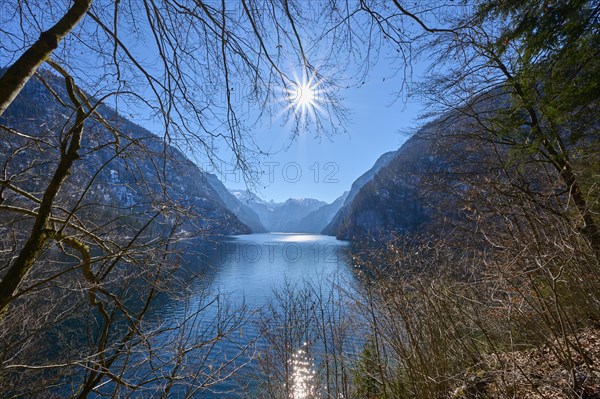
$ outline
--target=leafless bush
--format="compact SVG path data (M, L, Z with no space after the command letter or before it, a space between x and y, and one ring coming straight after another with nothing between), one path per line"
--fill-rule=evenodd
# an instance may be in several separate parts
M328 398L351 397L353 358L361 343L361 323L354 316L347 290L343 290L335 276L324 276L321 280L296 283L287 282L283 287L276 289L273 301L260 312L258 323L260 334L256 371L256 392L250 392L249 397L274 398Z

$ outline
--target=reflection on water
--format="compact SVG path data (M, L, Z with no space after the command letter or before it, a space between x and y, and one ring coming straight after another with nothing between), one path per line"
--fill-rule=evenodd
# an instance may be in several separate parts
M276 233L272 233L279 241L286 242L311 242L322 241L322 235L304 234L300 234ZM277 236L282 236L278 238Z
M207 375L209 389L200 389L188 396L194 398L238 398L244 396L237 393L242 385L247 397L257 397L252 393L256 388L252 382L239 382L229 376L244 377L256 369L255 354L265 346L264 339L259 338L258 320L253 320L253 309L276 305L275 290L281 290L287 283L292 285L308 281L319 281L328 286L335 284L331 280L334 275L337 283L352 281L351 269L346 261L349 247L347 242L337 240L333 237L307 234L292 234L274 233L233 236L212 244L202 243L188 251L186 273L200 278L190 280L191 295L182 301L165 301L155 311L158 320L168 320L176 324L189 323L184 334L187 340L209 343L208 345L192 344L198 348L188 354L190 359L186 366L187 370L198 370L198 358L203 360L201 371ZM318 386L314 363L304 346L293 353L292 374L287 384L293 399L310 399L318 397ZM176 384L168 398L186 397L191 391L183 384ZM220 294L221 301L213 302L216 294ZM170 337L160 337L167 342ZM190 318L196 322L189 324Z
M312 361L309 357L305 349L301 348L294 353L292 359L292 373L291 377L292 397L289 399L311 399L315 397L317 387L316 380L316 374Z
M345 275L348 271L345 254L348 249L348 243L328 236L305 234L270 233L234 236L212 249L204 268L211 270L206 274L212 274L210 286L212 291L227 292L240 303L243 297L247 305L260 306L267 304L272 297L274 289L281 287L286 282L299 282L306 279L318 279L339 272Z

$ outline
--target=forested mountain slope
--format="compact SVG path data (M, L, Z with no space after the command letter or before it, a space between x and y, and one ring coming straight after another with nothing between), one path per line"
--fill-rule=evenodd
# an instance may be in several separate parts
M371 181L375 175L393 159L396 152L394 151L390 151L380 156L375 163L372 168L359 177L352 185L350 190L344 200L343 204L324 228L322 232L329 235L335 235L345 217L346 217L349 211L349 207L352 202L364 185Z
M162 207L169 207L180 210L187 216L182 223L182 229L199 231L203 234L231 234L248 233L251 229L238 219L223 201L210 183L212 177L202 171L180 151L172 146L164 145L162 140L147 130L129 121L107 106L101 105L98 110L111 129L96 120L89 119L85 125L80 156L67 182L69 190L61 190L62 200L66 205L80 200L80 211L101 218L104 213L113 216L117 214L130 221ZM68 106L68 99L62 78L44 73L44 79L64 104L57 100L38 79L31 80L13 103L0 119L1 123L27 135L36 137L38 145L31 145L31 140L15 139L15 134L0 134L0 160L9 179L35 193L41 190L50 178L58 160L56 134L68 124L73 112ZM7 203L17 204L24 199L14 195L2 199ZM106 144L115 142L117 136L119 141L118 149Z

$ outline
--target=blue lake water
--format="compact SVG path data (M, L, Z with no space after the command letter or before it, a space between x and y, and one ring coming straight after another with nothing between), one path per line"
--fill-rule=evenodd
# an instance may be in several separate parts
M296 282L305 279L317 279L328 278L332 275L340 273L345 277L350 277L348 266L345 258L349 243L328 236L304 234L272 233L236 236L220 244L209 259L207 266L215 269L211 287L226 292L230 292L245 298L247 304L254 306L263 305L271 299L273 290L282 286L285 281Z
M190 395L190 388L183 385L173 389L169 397L222 398L235 398L240 396L233 392L239 388L240 378L255 366L250 360L264 343L257 339L258 330L254 311L273 303L275 291L286 285L302 284L306 281L317 282L324 286L353 284L353 273L347 259L350 244L330 236L286 233L268 233L226 237L217 242L200 244L186 260L190 275L198 275L186 300L159 302L153 312L159 319L177 323L187 319L187 345L193 347L194 338L200 342L215 336L219 331L236 331L227 339L190 351L188 369L200 368L208 375L220 364L224 364L222 377L237 367L242 367L235 378L219 381L207 377L206 384L211 389L203 389ZM165 340L165 349L177 338L166 335L160 338ZM240 348L247 348L247 352L239 356ZM207 360L196 365L198 358ZM239 309L245 306L247 310L243 312Z

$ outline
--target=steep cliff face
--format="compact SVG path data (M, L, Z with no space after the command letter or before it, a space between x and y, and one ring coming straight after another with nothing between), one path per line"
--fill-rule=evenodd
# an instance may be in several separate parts
M243 203L225 187L223 183L214 174L206 173L208 181L212 188L216 191L220 198L230 211L232 211L238 218L242 222L250 228L253 233L265 233L267 230L256 213L250 207Z
M145 129L131 122L107 106L99 106L98 111L115 130L111 131L98 121L88 120L85 125L80 157L76 162L59 199L65 204L72 205L83 195L79 208L81 213L99 218L104 214L128 216L150 214L163 207L179 210L184 217L182 228L200 230L207 234L238 234L251 232L249 228L232 213L209 182L211 177L204 173L180 151ZM23 187L39 195L47 183L56 166L60 152L58 147L62 129L69 121L73 111L59 102L37 79L32 79L0 119L1 123L36 138L32 139L5 132L0 135L0 160L6 167L5 172ZM48 74L45 79L59 97L69 104L63 80ZM116 133L119 137L120 145L114 145ZM6 201L19 201L18 195Z
M411 231L426 219L426 213L418 194L418 177L413 173L426 167L429 158L427 153L428 147L427 142L416 136L408 140L395 155L394 159L361 188L342 216L336 234L337 238L348 239L355 239L370 236L387 238L390 234L407 232Z
M352 185L350 190L346 196L342 205L327 224L321 230L323 234L332 235L336 235L343 221L347 217L351 204L360 191L368 182L372 180L377 173L384 167L388 165L394 158L396 151L392 151L384 154L379 157L371 169L370 169L358 178Z
M369 237L387 239L395 235L412 232L418 229L430 219L432 208L443 207L442 203L444 199L441 194L430 190L425 192L426 187L433 187L432 181L448 171L450 158L447 152L440 150L439 132L447 127L443 121L436 121L425 126L403 144L399 150L391 154L391 158L368 180L364 182L353 198L342 207L333 220L324 230L324 234L334 235L339 238L353 240Z

